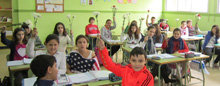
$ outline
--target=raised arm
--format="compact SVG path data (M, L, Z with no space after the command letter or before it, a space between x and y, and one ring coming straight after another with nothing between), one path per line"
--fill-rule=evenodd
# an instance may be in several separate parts
M103 41L101 40L100 39L98 43L99 53L100 57L104 67L110 71L116 74L117 76L122 77L123 77L124 73L126 71L126 67L125 69L126 66L122 66L119 64L114 63L110 57L109 56L107 48L105 46Z
M112 30L116 28L116 25L115 16L113 16L113 26L110 27L110 30Z
M148 21L149 17L149 15L147 15L146 24L147 27L149 27Z
M6 47L10 47L10 46L12 42L12 41L7 39L6 36L6 27L4 26L2 27L1 36L1 42L6 45L8 46Z

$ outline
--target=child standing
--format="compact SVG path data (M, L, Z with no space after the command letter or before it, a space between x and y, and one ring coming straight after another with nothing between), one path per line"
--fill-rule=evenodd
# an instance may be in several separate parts
M151 17L151 23L148 23L149 15L147 15L146 24L147 27L152 26L154 26L152 25L156 23L155 22L156 18L155 17Z
M30 66L31 71L33 72L36 77L37 75L37 80L35 82L33 86L54 86L55 84L54 85L54 80L57 80L57 76L58 72L56 60L54 56L48 55L40 55L36 57L35 57L31 63Z
M109 57L107 48L105 46L103 41L101 40L100 39L98 43L99 53L102 60L102 62L105 68L116 74L117 76L122 77L122 86L154 86L154 80L152 75L147 69L145 65L147 62L146 54L142 47L137 47L135 48L131 51L129 60L130 64L123 66L119 64L114 63L110 57Z
M66 29L63 23L59 22L55 25L55 26L53 34L55 34L59 36L59 44L58 51L63 52L65 52L67 47L67 44L72 44L70 45L74 46L74 39L72 30L70 30L70 36L67 34Z
M95 18L94 17L91 17L89 18L89 22L90 24L89 24L85 27L85 32L86 32L85 34L86 34L87 37L88 37L88 35L90 35L90 34L97 34L97 35L100 35L100 31L99 31L98 26L93 23L95 22ZM96 46L96 40L97 38L94 38L92 42L92 38L89 37L89 49L91 49L92 50L92 47L95 47ZM91 46L91 44L94 44ZM93 43L92 43L93 42Z

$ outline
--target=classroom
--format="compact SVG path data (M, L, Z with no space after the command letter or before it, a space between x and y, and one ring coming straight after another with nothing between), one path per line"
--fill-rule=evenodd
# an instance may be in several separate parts
M219 86L220 84L218 77L220 77L220 33L219 29L220 15L220 0L0 0L0 52L0 86L122 86L208 86Z

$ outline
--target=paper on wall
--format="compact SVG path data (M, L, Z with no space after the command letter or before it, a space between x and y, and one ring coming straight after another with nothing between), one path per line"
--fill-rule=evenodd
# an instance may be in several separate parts
M44 0L37 0L37 4L44 4Z
M44 6L42 5L38 5L37 8L37 10L44 10Z
M55 11L63 11L63 6L61 5L55 5L54 10Z
M54 5L45 5L46 11L49 12L53 12Z

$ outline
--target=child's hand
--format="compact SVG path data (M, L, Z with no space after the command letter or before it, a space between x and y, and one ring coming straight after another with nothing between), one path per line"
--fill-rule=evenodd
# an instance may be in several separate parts
M103 50L105 48L104 41L102 39L98 38L97 47L100 49L98 50Z
M148 40L148 36L145 36L144 41L145 42L149 41Z
M32 32L32 36L30 37L35 38L36 37L38 33L37 28L33 28Z
M70 35L73 35L73 31L71 29L70 31Z
M115 16L113 16L113 21L115 21Z
M0 32L5 33L6 31L6 26L1 27L2 29L2 31Z

